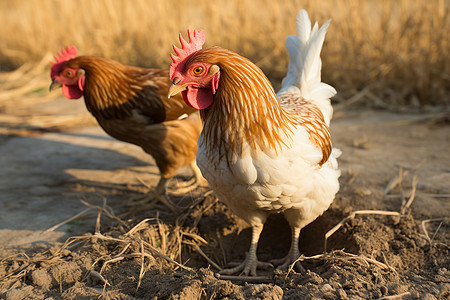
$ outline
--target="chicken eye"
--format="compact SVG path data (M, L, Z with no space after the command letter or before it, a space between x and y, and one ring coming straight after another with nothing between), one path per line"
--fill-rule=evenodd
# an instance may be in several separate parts
M67 70L65 73L66 76L70 77L74 74L73 73L71 70Z
M204 68L200 66L198 68L197 66L194 70L193 68L193 73L196 75L201 75L199 74L203 73Z

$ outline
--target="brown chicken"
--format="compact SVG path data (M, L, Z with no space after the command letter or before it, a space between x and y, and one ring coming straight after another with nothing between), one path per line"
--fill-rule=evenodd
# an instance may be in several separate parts
M56 62L52 63L50 91L61 86L63 94L67 99L77 99L84 95L86 107L106 133L119 140L137 145L154 158L161 175L159 182L153 191L162 202L173 210L173 206L167 200L165 196L167 181L172 178L180 167L190 165L195 175L195 181L193 185L181 184L177 186L179 192L185 192L194 188L204 180L195 162L197 143L202 127L201 119L195 109L188 107L181 96L168 100L166 95L170 83L168 72L156 69L147 69L123 65L113 60L91 56L76 56L77 50L75 46L64 49L55 56Z

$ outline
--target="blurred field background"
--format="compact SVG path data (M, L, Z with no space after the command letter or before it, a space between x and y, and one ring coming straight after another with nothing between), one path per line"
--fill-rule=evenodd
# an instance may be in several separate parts
M51 55L65 45L77 45L80 54L105 56L127 64L149 67L168 68L172 43L178 43L177 36L180 31L185 35L186 29L203 28L207 35L207 45L218 45L235 51L249 58L262 68L277 88L287 69L288 58L284 46L285 36L295 33L295 17L298 10L303 8L307 10L311 19L323 24L329 18L333 19L322 54L323 64L323 81L332 84L338 91L337 101L350 104L360 104L390 109L405 109L429 107L448 107L450 103L450 25L448 0L306 0L302 1L286 0L277 1L265 0L217 0L213 1L173 0L95 0L91 1L69 0L2 0L0 4L0 18L2 22L0 53L0 100L42 89L50 84L49 73Z

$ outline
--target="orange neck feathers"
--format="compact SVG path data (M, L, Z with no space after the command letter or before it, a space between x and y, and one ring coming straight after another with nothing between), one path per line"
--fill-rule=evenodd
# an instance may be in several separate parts
M85 71L86 77L84 92L84 96L87 108L96 117L100 116L106 118L112 118L121 117L124 109L127 109L127 102L134 98L141 89L142 82L147 80L145 76L147 72L143 73L132 67L126 66L112 60L99 57L87 56L81 56L72 60L69 64L75 68L80 68Z
M189 62L205 62L219 66L221 74L218 90L211 106L200 112L204 121L203 142L207 140L210 154L217 147L226 153L241 155L243 143L247 143L252 150L272 148L276 150L286 143L286 136L290 136L292 126L296 123L281 107L272 86L269 81L260 69L250 61L228 50L217 47L212 47L198 51L190 57Z

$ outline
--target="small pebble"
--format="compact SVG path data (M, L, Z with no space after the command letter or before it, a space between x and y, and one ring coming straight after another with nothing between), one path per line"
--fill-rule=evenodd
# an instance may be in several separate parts
M415 238L415 242L417 246L417 247L422 248L424 248L427 244L427 240L425 238L421 237L417 237Z
M348 299L348 298L347 294L344 289L338 289L336 292L339 298L340 299L344 300L347 299Z
M327 283L323 285L320 289L321 292L324 293L331 292L333 289L331 285Z
M391 220L393 225L398 225L400 222L400 216L391 216Z
M318 285L323 283L323 279L318 274L314 273L310 273L310 277L309 282L314 284Z
M443 276L447 274L448 270L444 267L442 268L440 268L437 272L438 274Z

